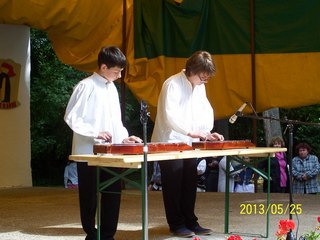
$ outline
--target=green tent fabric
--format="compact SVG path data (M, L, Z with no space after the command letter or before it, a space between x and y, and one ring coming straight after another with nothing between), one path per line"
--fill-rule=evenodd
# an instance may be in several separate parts
M250 54L250 16L249 3L242 0L227 1L223 0L184 0L181 4L177 4L173 1L156 0L152 1L144 0L135 0L135 58L147 57L152 58L163 55L167 57L187 57L196 50L203 49L215 54ZM315 0L307 1L292 1L288 2L287 1L255 1L254 11L255 39L255 50L256 54L271 53L293 53L320 52L320 24L320 14L316 14L320 11L320 2Z

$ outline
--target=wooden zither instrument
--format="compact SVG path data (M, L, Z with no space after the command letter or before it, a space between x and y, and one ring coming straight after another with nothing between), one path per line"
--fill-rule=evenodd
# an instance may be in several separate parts
M101 153L123 154L143 154L144 143L122 144L121 144L99 143L101 144L96 144L93 146L93 150L94 154ZM180 151L193 150L193 148L185 143L147 143L148 151L148 153L160 153L165 152Z
M226 149L247 148L256 147L250 140L228 140L224 141L205 141L193 142L191 147L185 143L158 143L154 142L150 143L147 143L148 153L158 153L178 151L184 151L197 149L206 150L221 150ZM143 154L144 143L122 144L98 143L100 144L94 144L93 149L94 154L102 153L121 154Z
M202 141L194 142L193 141L192 146L194 149L209 150L216 150L231 149L244 148L248 148L257 147L249 140L226 140L224 141Z

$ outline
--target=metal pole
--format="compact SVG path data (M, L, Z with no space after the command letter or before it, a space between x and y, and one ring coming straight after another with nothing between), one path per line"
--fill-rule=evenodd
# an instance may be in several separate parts
M256 108L256 81L255 54L255 29L254 24L255 20L254 11L254 0L250 0L250 42L251 62L251 70L252 90L252 100L254 108ZM252 132L253 141L256 145L257 143L257 123L256 119L252 119L252 126L253 134Z
M226 177L225 194L225 234L229 233L229 206L230 202L229 197L230 193L229 192L230 187L229 187L230 169L230 161L228 157L226 157Z
M143 197L142 206L142 212L143 232L143 240L148 240L148 188L147 190L148 182L148 166L147 157L148 153L147 138L147 124L149 113L147 110L147 106L146 102L142 100L141 105L140 120L143 126L143 138L144 144L143 151L144 159L142 169L142 199Z
M269 212L271 211L268 211L268 207L270 206L270 180L271 164L271 157L269 154L268 159L268 170L267 177L268 177L267 181L268 185L267 190L267 206L266 204L267 211L267 215L266 232L266 238L270 237L269 236L269 226L270 216Z
M126 88L125 81L126 69L124 69L122 74L121 77L120 85L121 99L121 112L122 122L125 123L126 104ZM126 38L126 19L127 13L126 15L127 4L126 0L123 0L122 5L123 5L122 30L122 45L121 49L126 56L127 52L126 43L127 45Z
M292 186L292 162L293 154L292 150L293 146L293 124L289 122L287 125L287 127L289 130L289 144L288 149L289 147L288 165L289 181L289 219L292 220L292 209L293 205ZM294 235L292 231L292 229L291 228L287 235L287 240L295 240Z

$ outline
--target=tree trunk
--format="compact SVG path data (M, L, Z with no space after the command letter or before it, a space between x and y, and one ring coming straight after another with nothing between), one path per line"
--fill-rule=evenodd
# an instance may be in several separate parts
M268 120L263 120L264 124L265 136L266 143L268 147L270 143L272 138L278 136L282 137L282 132L281 128L280 121L275 120L271 120L267 119ZM269 110L263 112L263 117L271 118L280 120L279 108L273 108Z

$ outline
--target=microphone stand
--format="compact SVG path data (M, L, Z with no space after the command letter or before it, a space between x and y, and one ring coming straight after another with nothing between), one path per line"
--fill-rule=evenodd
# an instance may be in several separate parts
M293 205L292 186L292 163L293 153L292 149L293 143L293 124L289 121L284 132L284 135L286 132L288 128L289 130L289 158L287 159L289 178L289 219L292 220L292 209ZM292 229L291 228L289 232L288 232L286 240L294 240L294 235L292 231Z
M254 113L254 115L245 115L242 113L237 114L238 117L247 118L255 119L260 120L271 120L278 121L282 123L293 124L310 125L315 126L319 126L320 128L320 123L316 123L304 122L296 120L290 120L285 117L285 119L284 120L272 117L263 117L259 116L255 110L250 102L247 102L247 103L250 107Z
M142 180L143 202L142 210L143 228L143 240L148 240L148 188L147 190L148 182L148 171L147 156L148 152L147 139L147 126L148 118L150 115L147 108L148 107L145 101L143 99L141 102L140 119L141 124L142 122L143 128L143 143L144 141L143 153L144 159L143 163L143 167L141 173L143 181Z
M296 124L311 125L316 126L320 126L320 123L315 123L303 122L295 120L288 120L286 116L284 120L283 120L271 117L261 117L259 116L250 102L246 103L249 105L254 114L255 115L243 115L241 112L236 115L239 117L248 118L260 120L272 120L281 122L287 124L284 134L285 134L288 128L289 132L289 136L288 139L289 139L288 143L289 155L287 160L287 164L289 176L289 219L292 220L293 197L292 192L292 161L293 155L292 151L293 145L293 125ZM286 240L295 240L294 235L291 229L290 230L287 235Z

